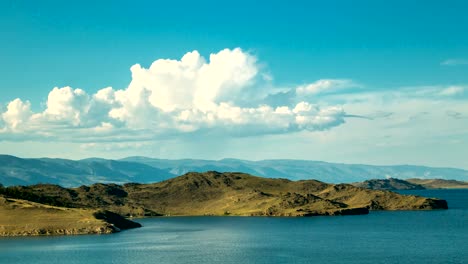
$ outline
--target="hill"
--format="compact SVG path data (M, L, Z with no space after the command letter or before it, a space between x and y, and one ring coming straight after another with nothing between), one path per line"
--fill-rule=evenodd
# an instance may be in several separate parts
M122 185L110 184L97 184L75 188L65 188L55 185L46 184L3 188L3 194L11 197L24 198L57 206L81 208L103 209L115 212L125 216L145 216L168 215L187 216L204 215L273 216L298 216L364 214L371 210L410 210L447 209L447 203L443 200L412 196L402 195L387 191L377 191L360 188L347 184L329 184L314 180L293 181L285 179L273 179L257 177L242 173L221 173L212 171L204 173L191 173L158 183L148 184L131 183Z
M376 190L417 190L426 189L421 185L412 183L404 180L391 178L389 179L377 179L367 180L363 182L353 183L353 185L358 187Z

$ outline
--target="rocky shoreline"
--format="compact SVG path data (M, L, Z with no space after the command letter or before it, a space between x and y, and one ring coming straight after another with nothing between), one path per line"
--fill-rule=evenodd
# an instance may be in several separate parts
M100 234L109 234L121 231L120 230L111 225L104 227L101 226L93 228L83 228L61 229L49 229L45 228L37 229L30 229L7 231L3 231L0 225L0 237L7 237L30 236L45 236L68 235L77 235Z

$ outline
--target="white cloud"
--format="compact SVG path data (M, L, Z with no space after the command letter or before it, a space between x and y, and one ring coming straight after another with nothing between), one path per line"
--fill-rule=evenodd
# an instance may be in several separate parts
M3 124L2 135L5 140L31 139L36 140L43 138L74 142L117 141L121 142L147 140L198 133L216 133L220 136L242 136L285 133L301 131L319 131L326 130L344 123L345 112L340 106L323 106L314 104L307 98L296 97L294 101L285 100L276 105L270 105L260 98L267 95L257 82L265 81L264 74L261 73L255 55L236 49L225 49L217 53L211 54L208 61L196 51L186 53L180 60L160 59L155 61L147 69L138 64L131 66L132 80L126 89L116 90L111 87L104 88L91 95L82 90L69 87L55 88L49 93L45 108L42 112L32 113L30 102L23 102L19 99L11 102L6 112L2 114ZM341 89L352 85L351 80L335 80L329 79L292 89L310 94L334 88ZM17 130L21 125L22 131Z
M32 116L31 105L29 101L24 102L18 98L9 103L7 107L7 111L1 115L4 122L4 129L9 129L16 130L20 128L24 123L28 121L31 116Z
M90 98L83 90L79 89L73 89L70 87L66 87L60 88L56 87L48 94L47 107L44 113L44 117L54 121L67 121L76 126L83 122L83 118L87 113L89 109Z
M125 92L125 96L132 102L138 102L141 95L145 93L144 97L148 99L152 106L167 112L173 111L177 109L181 109L194 108L204 110L208 110L213 107L216 103L228 101L238 94L243 88L244 90L257 74L258 70L255 57L238 48L233 50L226 49L214 54L210 54L210 61L206 62L204 58L196 51L190 52L184 55L180 61L174 60L157 60L151 65L149 69L144 69L139 64L132 66L132 81Z

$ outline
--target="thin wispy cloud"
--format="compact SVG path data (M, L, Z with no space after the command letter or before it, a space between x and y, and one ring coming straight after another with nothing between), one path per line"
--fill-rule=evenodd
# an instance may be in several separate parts
M453 66L464 65L468 65L468 59L449 59L442 61L440 64L443 66Z
M440 91L440 93L439 94L443 96L458 96L462 95L468 90L466 87L458 86L450 86Z

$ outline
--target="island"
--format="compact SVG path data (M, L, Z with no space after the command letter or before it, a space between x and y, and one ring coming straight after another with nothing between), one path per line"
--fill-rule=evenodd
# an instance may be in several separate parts
M348 184L329 184L314 180L293 181L285 179L262 178L243 173L209 171L204 173L191 172L175 178L152 184L129 183L122 185L101 183L73 188L65 188L58 185L47 184L1 187L0 192L0 235L35 235L98 234L111 233L123 229L137 227L140 225L124 218L168 216L326 216L367 214L371 210L427 210L448 208L446 200L408 195L401 195L390 191L365 189Z

